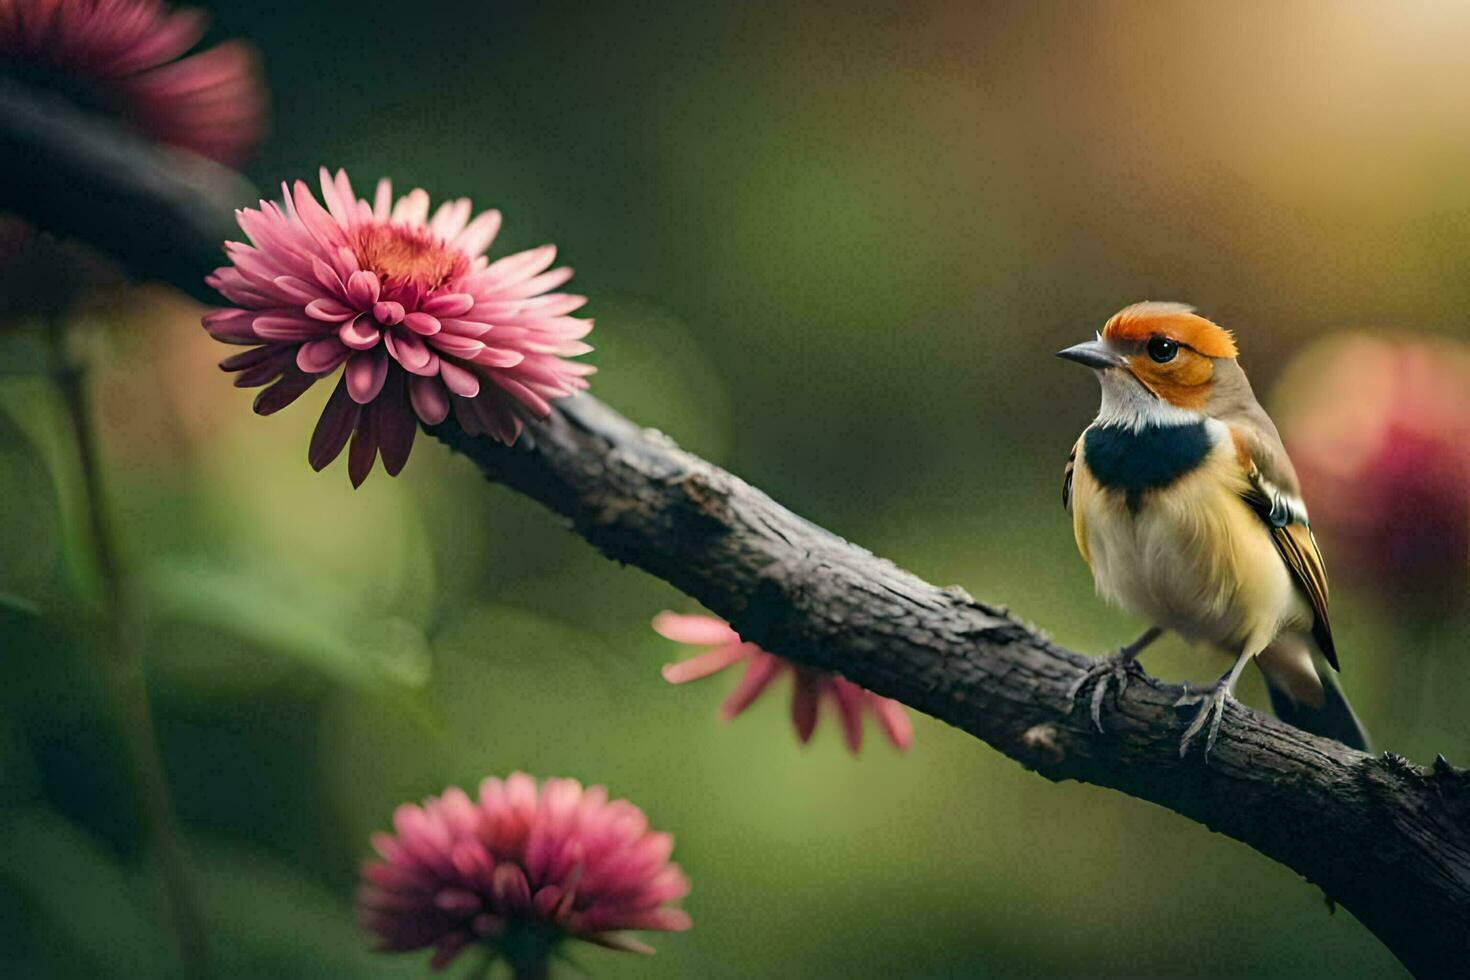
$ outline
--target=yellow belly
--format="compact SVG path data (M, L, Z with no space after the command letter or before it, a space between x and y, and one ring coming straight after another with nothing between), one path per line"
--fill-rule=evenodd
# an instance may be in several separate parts
M1268 529L1238 496L1240 476L1229 451L1222 445L1198 468L1163 491L1147 495L1137 511L1130 510L1122 494L1101 490L1079 464L1073 496L1074 523L1080 549L1090 565L1098 592L1108 601L1154 624L1177 632L1189 639L1211 643L1231 653L1259 652L1283 629L1309 629L1312 613L1275 548Z

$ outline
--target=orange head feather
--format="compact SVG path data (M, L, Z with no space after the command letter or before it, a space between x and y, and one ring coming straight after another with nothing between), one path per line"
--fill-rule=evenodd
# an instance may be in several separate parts
M1103 330L1103 338L1110 341L1145 342L1155 336L1163 336L1210 358L1233 358L1237 356L1237 348L1231 333L1209 320L1195 313L1192 306L1171 302L1145 301L1128 306L1109 319Z
M1213 389L1216 359L1234 359L1238 351L1231 333L1194 312L1191 306L1169 302L1142 302L1127 307L1112 317L1104 327L1102 337L1124 360L1130 373L1146 388L1161 399L1182 408L1199 411L1203 409Z

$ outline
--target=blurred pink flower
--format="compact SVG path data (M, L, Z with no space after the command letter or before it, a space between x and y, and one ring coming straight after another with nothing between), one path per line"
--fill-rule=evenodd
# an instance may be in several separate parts
M792 719L799 741L808 743L816 727L820 704L827 697L837 708L848 749L856 755L862 744L864 711L872 711L888 740L900 750L906 750L912 742L912 726L902 704L875 694L835 674L798 665L744 641L724 620L708 615L683 615L665 611L654 618L652 626L663 637L680 643L714 647L688 659L664 666L661 673L669 683L680 684L704 678L742 662L746 664L742 680L721 706L721 716L728 722L751 705L781 673L789 672L793 675Z
M610 801L603 786L585 788L573 779L548 779L539 787L531 776L517 772L502 780L488 777L480 786L477 802L455 787L419 806L404 804L394 812L394 834L374 834L372 844L382 859L364 863L358 899L360 921L379 938L381 951L405 951L434 947L431 967L441 969L467 947L477 943L505 956L516 970L534 974L564 938L579 939L618 950L654 952L623 930L684 931L692 924L687 912L669 905L687 895L690 884L678 865L669 861L673 843L670 834L650 831L645 813L627 800Z
M1298 468L1317 532L1337 553L1328 555L1329 566L1370 582L1399 601L1412 603L1421 615L1441 614L1463 608L1470 593L1470 348L1450 341L1406 336L1385 338L1356 334L1307 351L1299 357L1281 384L1285 439Z
M225 247L232 264L218 269L207 281L236 306L206 314L203 325L219 341L253 347L220 363L242 388L273 383L256 397L255 411L266 416L293 402L317 380L344 368L312 437L307 458L318 471L338 456L351 437L348 466L354 487L367 477L380 451L386 472L396 476L409 456L418 421L434 426L452 410L463 430L512 444L522 431L521 411L547 417L551 400L586 388L593 367L564 359L591 351L582 340L593 323L567 315L586 304L585 297L553 291L573 275L569 267L550 270L557 251L550 244L490 262L484 254L500 228L500 212L486 210L470 221L471 203L463 198L444 203L429 217L429 195L417 188L394 202L390 181L380 180L372 203L357 198L345 173L321 169L320 181L325 210L302 181L283 191L284 207L272 202L238 212L239 223L254 245L230 242Z
M253 48L236 40L182 58L203 36L206 16L195 9L173 10L159 0L0 0L0 61L12 73L118 115L152 139L182 147L226 164L238 163L264 133L266 113L266 92Z

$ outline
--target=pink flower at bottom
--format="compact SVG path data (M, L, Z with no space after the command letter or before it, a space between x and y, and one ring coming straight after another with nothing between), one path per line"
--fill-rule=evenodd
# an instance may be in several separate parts
M837 675L796 664L744 641L724 620L708 615L681 615L666 611L653 618L653 628L663 637L681 643L714 648L663 668L662 674L669 683L680 684L705 678L743 661L746 669L740 683L721 706L721 716L728 722L752 704L780 674L793 674L792 719L799 741L808 743L815 729L821 702L829 699L837 708L848 749L856 755L862 744L864 712L872 712L889 741L900 750L906 750L912 742L912 725L902 705L890 699L881 697Z
M220 363L240 387L265 387L254 403L255 412L266 416L288 405L319 380L341 372L311 439L307 459L319 471L348 447L348 472L354 487L362 484L380 454L388 475L396 475L407 461L419 423L437 426L452 412L464 431L512 444L522 431L522 413L543 418L551 413L550 401L585 389L593 367L566 359L592 350L582 340L593 323L570 316L587 298L554 291L573 275L569 268L552 268L557 250L549 245L490 261L485 254L500 228L501 214L491 209L473 218L469 199L448 200L430 215L430 197L419 188L395 200L389 180L379 180L372 202L358 199L346 174L320 170L321 205L303 181L283 190L284 200L237 212L239 223L253 244L225 243L230 263L206 279L235 307L207 313L202 322L214 339L251 348Z
M577 939L620 950L652 953L653 949L622 933L626 930L684 931L692 924L687 912L669 905L687 895L690 884L678 865L670 862L673 841L669 834L651 831L642 809L625 800L610 801L603 786L585 788L573 779L549 779L542 783L519 771L506 779L488 778L480 786L477 801L455 787L421 805L404 804L394 812L394 834L375 834L372 842L381 859L364 864L358 898L360 921L379 939L381 951L406 951L434 947L431 967L440 970L466 948L477 944L505 957L515 969L533 973L564 939Z

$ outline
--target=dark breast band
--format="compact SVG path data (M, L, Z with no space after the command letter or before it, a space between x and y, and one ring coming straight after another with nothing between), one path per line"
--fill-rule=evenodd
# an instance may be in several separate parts
M1130 510L1137 511L1142 505L1145 494L1168 486L1201 465L1212 447L1203 421L1178 425L1152 425L1137 429L1119 426L1093 426L1087 430L1083 444L1084 462L1097 484L1103 489L1124 494Z

